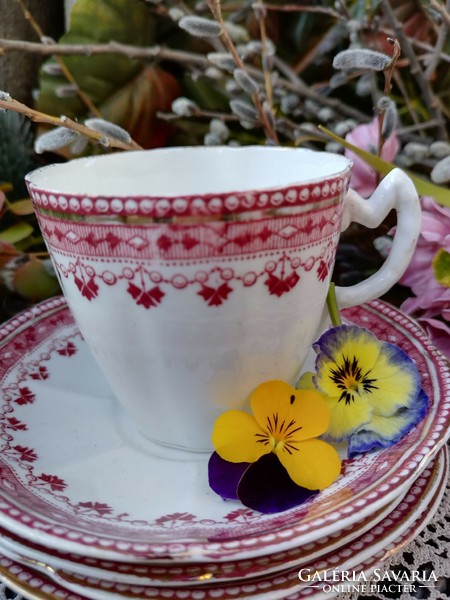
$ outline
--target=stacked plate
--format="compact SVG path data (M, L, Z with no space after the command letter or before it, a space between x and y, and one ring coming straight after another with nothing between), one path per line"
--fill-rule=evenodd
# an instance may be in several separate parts
M230 599L266 600L332 597L325 581L307 581L306 573L337 569L369 572L418 533L435 513L445 488L448 466L445 443L450 431L450 376L445 358L433 346L413 320L380 301L345 311L346 321L370 328L378 337L399 345L415 360L421 374L423 386L431 401L431 409L423 421L395 447L342 462L344 471L337 482L304 505L276 515L261 515L235 502L223 501L207 487L207 456L193 456L155 446L134 428L117 404L95 365L62 297L44 303L14 318L0 329L0 439L0 574L9 586L29 598L113 599L132 598L203 600Z

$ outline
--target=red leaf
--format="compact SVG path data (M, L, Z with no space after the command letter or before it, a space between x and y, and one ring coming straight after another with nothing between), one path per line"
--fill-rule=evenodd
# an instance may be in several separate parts
M96 248L101 242L103 240L95 238L95 237L92 231L85 237L85 241L92 246Z
M296 285L300 278L294 270L287 278L283 279L279 278L271 273L268 277L265 283L269 289L270 295L275 295L279 297L288 292Z
M166 523L170 523L183 522L183 523L190 522L195 522L195 516L189 513L174 513L157 518L155 522L161 525Z
M34 393L32 393L28 387L23 387L18 390L20 395L15 399L15 402L19 405L21 405L30 404L34 402L36 398Z
M183 236L182 243L185 249L189 250L196 246L200 242L188 234L187 234Z
M14 417L12 417L7 419L8 423L10 423L5 426L9 429L11 429L15 431L22 430L28 430L28 426L24 423L23 423Z
M69 357L77 353L77 348L73 342L68 342L65 348L60 349L56 352L62 356L69 356Z
M104 503L94 502L79 502L77 506L81 508L87 509L86 513L92 511L101 515L108 514L112 513L112 509L108 505Z
M266 225L257 236L263 241L265 241L273 235L273 233Z
M198 293L198 295L202 296L209 306L219 306L227 299L229 295L233 290L228 284L227 281L217 288L218 289L207 286L203 285L201 290Z
M163 291L157 286L156 286L150 290L146 291L130 282L127 291L136 301L137 305L141 305L148 309L155 307L160 304L162 299L165 295Z
M324 281L326 278L329 272L328 267L325 261L321 260L317 271L318 277L320 281Z
M13 450L17 452L20 456L20 460L28 462L34 462L38 457L34 449L27 447L17 445L13 447Z
M83 296L87 298L90 301L98 296L98 292L99 288L95 281L94 277L90 278L87 283L86 283L76 276L74 278L75 283Z
M116 236L110 232L109 232L105 238L105 240L113 251L119 244L121 240Z
M41 474L38 479L49 485L53 491L63 491L67 486L65 481L54 475Z
M159 250L167 251L171 248L172 244L172 242L170 238L166 235L162 235L158 238L157 242L157 246L161 249Z
M35 372L30 374L30 377L34 380L44 380L48 379L49 376L47 368L44 366L40 367L39 367L38 371Z

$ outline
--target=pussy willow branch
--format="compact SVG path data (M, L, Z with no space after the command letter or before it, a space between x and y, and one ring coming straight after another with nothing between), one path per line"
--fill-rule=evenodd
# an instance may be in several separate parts
M206 67L210 66L208 59L204 56L200 54L183 51L174 50L160 46L146 47L140 47L118 43L113 41L106 44L63 44L53 43L45 44L20 40L13 40L4 38L0 38L0 53L16 50L44 55L82 55L86 56L116 54L121 54L131 58L154 59L166 60L184 63L189 63L199 67Z
M415 77L416 82L420 89L424 101L432 118L438 121L439 124L437 128L442 140L447 140L448 136L445 125L444 118L431 89L429 82L425 77L419 61L415 54L412 46L408 38L403 31L403 26L398 20L390 4L389 0L380 0L380 4L384 14L399 41L405 55L409 61L411 74Z
M270 71L267 65L267 57L268 39L265 15L262 9L258 18L258 22L260 31L260 37L262 45L262 68L264 77L266 97L273 114L273 93L271 75ZM265 7L265 3L261 6Z
M0 38L0 53L12 51L20 51L44 55L82 55L86 56L116 54L126 55L130 58L157 60L165 60L194 66L200 68L205 68L212 66L205 55L191 52L176 50L161 46L141 47L123 44L112 41L106 44L45 44L20 40L15 40ZM284 77L279 79L278 84L288 90L297 93L303 97L314 99L319 103L337 110L343 115L365 121L369 121L368 116L355 108L336 99L322 96L300 79L288 64L275 56L274 60L275 64ZM247 67L250 74L256 76L261 73L256 69Z
M316 101L320 104L334 109L338 111L342 114L356 119L362 122L367 122L371 119L366 114L353 107L349 104L343 104L340 100L324 96L318 93L311 87L306 84L295 72L291 66L275 55L274 63L278 70L283 74L286 79L278 81L285 88L302 96Z
M53 56L60 67L62 72L66 78L74 87L77 95L92 114L100 118L102 116L100 112L94 104L91 99L80 87L74 76L61 57L56 54ZM23 0L16 0L22 11L25 19L29 22L41 41L45 44L44 40L48 39L44 32L32 14L24 4Z
M221 26L220 38L225 47L231 55L237 67L247 71L247 68L240 56L228 31L226 28L224 19L221 11L220 0L206 0L212 14L216 20ZM278 137L263 108L263 104L261 98L260 93L256 92L250 96L258 114L265 133L268 139L278 144Z
M137 143L133 141L129 143L93 130L67 117L55 117L41 112L31 108L24 104L12 98L0 99L0 109L11 110L24 115L32 121L70 129L86 137L91 140L107 146L125 150L130 150L143 149Z

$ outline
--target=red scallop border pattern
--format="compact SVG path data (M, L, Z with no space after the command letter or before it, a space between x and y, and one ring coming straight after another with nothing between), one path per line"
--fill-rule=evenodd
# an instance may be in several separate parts
M57 193L29 184L28 188L35 208L43 210L80 216L138 216L152 218L167 218L192 216L217 218L223 215L278 209L284 207L302 206L330 200L346 192L350 181L350 168L337 176L314 182L264 190L242 191L217 194L202 194L179 197L162 197L140 196L132 197L98 196L94 197L78 194Z

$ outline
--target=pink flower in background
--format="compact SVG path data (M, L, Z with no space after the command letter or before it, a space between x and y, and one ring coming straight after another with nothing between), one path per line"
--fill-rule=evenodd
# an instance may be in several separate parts
M345 155L354 162L351 183L351 188L358 192L362 197L366 198L370 196L376 188L378 179L377 172L358 156L349 150L345 149ZM379 127L378 116L371 123L360 125L347 134L345 139L352 144L364 150L377 154L379 138ZM400 142L394 132L385 142L382 149L381 157L388 162L392 162L398 154L400 147Z
M422 199L422 220L421 233L412 259L408 268L399 282L404 285L410 287L415 296L407 299L401 307L405 312L415 316L432 338L438 348L450 357L450 294L450 259L448 265L448 274L445 269L444 278L442 282L442 271L440 275L441 282L437 278L435 268L436 261L439 256L446 258L448 253L450 258L450 210L437 204L432 198L426 197Z

